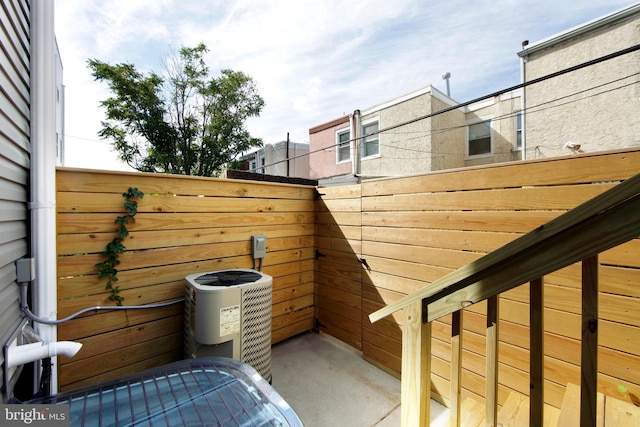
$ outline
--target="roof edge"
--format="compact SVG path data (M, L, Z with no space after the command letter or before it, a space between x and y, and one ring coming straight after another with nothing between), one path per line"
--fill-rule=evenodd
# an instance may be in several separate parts
M597 29L609 24L623 19L638 13L640 13L640 3L636 3L605 15L586 22L528 45L525 49L517 53L520 58L548 47L554 44L562 42Z
M350 115L346 115L341 117L325 123L316 126L309 129L309 134L317 133L322 131L345 123L349 123Z

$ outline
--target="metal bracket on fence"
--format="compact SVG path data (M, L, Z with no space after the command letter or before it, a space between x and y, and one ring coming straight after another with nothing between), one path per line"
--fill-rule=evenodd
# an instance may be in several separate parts
M369 271L371 271L371 269L367 262L367 260L363 258L359 258L359 262L362 263L365 268Z

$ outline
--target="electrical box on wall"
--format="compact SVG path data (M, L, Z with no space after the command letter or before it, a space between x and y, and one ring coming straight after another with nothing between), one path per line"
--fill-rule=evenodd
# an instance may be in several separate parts
M16 281L19 283L25 283L33 281L35 278L35 258L23 258L16 261Z
M252 253L254 259L260 259L265 258L266 254L266 236L262 235L253 235L252 238Z

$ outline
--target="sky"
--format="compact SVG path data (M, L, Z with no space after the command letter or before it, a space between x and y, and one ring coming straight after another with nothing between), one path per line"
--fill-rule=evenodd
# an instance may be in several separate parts
M64 70L65 100L65 166L109 170L132 170L119 161L109 142L97 137L105 114L99 103L110 96L105 83L94 81L86 60L96 59L113 64L132 63L142 72L163 72L163 60L182 47L193 47L202 42L209 48L206 60L213 77L227 67L252 76L266 105L259 117L248 119L247 127L252 135L268 143L284 141L288 134L292 142L309 142L309 129L360 109L365 109L429 85L446 92L442 74L449 71L451 97L460 102L465 102L520 83L520 61L517 55L524 40L535 42L632 4L630 0L313 0L55 0L55 31Z

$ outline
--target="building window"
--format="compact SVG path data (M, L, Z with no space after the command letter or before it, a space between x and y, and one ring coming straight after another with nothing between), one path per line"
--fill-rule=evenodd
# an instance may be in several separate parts
M522 137L523 133L522 124L522 112L518 112L516 115L516 144L515 149L518 150L522 150Z
M337 144L336 160L338 163L348 161L351 159L350 132L347 128L347 130L338 131L336 134L336 146Z
M364 138L362 148L362 158L367 157L379 155L379 133L378 135L379 127L379 121L363 124L363 134Z
M487 120L481 122L472 124L468 126L468 156L474 156L491 154L492 150L491 131L491 120Z
M249 170L251 171L255 171L257 167L257 164L255 160L251 160L249 164Z

